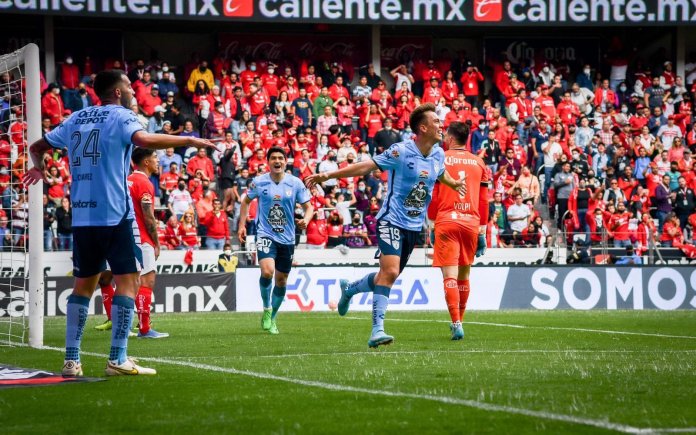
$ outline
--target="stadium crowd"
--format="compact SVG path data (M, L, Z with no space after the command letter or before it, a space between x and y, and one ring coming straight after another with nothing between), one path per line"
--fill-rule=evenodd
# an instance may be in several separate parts
M301 59L275 64L266 60L216 57L209 62L195 57L177 69L162 61L107 62L103 67L125 69L136 93L131 107L147 131L210 138L219 147L213 153L194 149L161 151L159 173L151 178L157 193L160 242L164 249L221 248L236 232L240 200L253 177L268 170L265 152L274 145L286 149L289 171L302 179L313 173L339 168L371 157L412 134L407 121L412 110L420 104L432 101L445 128L454 120L470 124L469 150L483 158L492 175L488 247L538 247L551 243L553 226L563 229L569 239L580 234L585 240L620 247L634 245L638 252L646 251L650 238L662 245L689 248L696 220L694 209L696 131L693 127L692 101L696 94L696 59L686 65L687 77L677 76L669 58L649 63L617 56L604 65L571 65L542 60L531 64L490 61L484 66L474 65L463 53L456 58L410 59L381 78L371 65L353 69L349 64ZM376 245L376 214L386 196L386 174L378 170L363 179L330 180L311 191L315 214L305 234L308 249L343 245L355 248ZM25 169L26 124L18 97L20 83L7 74L0 77L2 131L0 135L0 245L24 244L28 203L18 184ZM87 57L79 65L68 55L57 65L58 82L42 85L42 129L47 133L73 112L99 103L91 84L98 66ZM70 169L66 154L58 151L45 155L44 229L45 250L71 249ZM247 227L251 236L257 211L253 202ZM552 219L545 221L539 211L547 205ZM429 243L428 230L419 243Z

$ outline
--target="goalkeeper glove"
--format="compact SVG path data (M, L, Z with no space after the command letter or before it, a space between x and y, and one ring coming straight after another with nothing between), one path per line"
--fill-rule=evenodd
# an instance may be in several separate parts
M479 234L477 248L475 256L480 257L484 255L487 249L486 238L484 234Z

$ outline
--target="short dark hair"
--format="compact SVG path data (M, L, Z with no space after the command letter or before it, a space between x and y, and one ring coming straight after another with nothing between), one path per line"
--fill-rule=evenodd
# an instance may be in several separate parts
M270 147L266 154L266 160L270 160L271 155L274 153L278 153L282 154L285 159L287 159L287 156L284 149L276 146Z
M464 123L455 121L455 122L450 123L447 132L450 136L454 138L458 145L464 145L467 143L470 132L469 126Z
M132 153L131 159L136 166L141 164L145 159L151 157L155 152L154 150L146 148L139 147L135 147Z
M122 70L106 70L98 73L94 80L94 91L100 99L108 99L113 91L122 81L125 74Z
M409 118L409 123L411 130L417 134L418 128L426 119L425 113L430 112L435 113L436 108L434 104L430 103L426 103L421 105L414 109Z

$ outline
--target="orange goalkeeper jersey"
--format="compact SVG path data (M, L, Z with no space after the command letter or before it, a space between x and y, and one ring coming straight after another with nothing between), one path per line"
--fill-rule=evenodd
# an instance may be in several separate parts
M436 224L442 222L461 222L462 220L471 221L475 218L475 225L479 225L480 215L479 211L481 186L487 186L490 181L487 168L482 159L468 151L461 149L452 149L445 152L445 168L449 175L456 180L463 178L466 180L467 192L463 197L456 191L437 182L432 195L432 200L428 212L429 218L435 220Z

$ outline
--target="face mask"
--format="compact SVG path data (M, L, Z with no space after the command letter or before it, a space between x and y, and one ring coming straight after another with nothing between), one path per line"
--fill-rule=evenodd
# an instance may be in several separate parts
M163 72L167 72L169 71L169 67L167 66L163 66L162 69Z
M232 252L231 250L226 250L224 251L223 251L225 255L229 256L233 253Z
M628 108L626 107L622 107L621 110L622 114L623 112L624 114L628 112Z
M590 69L584 69L584 74L588 75L592 72L591 71Z
M336 161L337 159L337 157L335 156L330 156L329 159L331 161Z
M67 57L69 58L66 58L65 62L67 63L65 64L71 65L73 63L73 59L71 57Z
M270 74L274 74L274 69L268 69L268 73Z
M353 221L356 225L357 224L360 222L360 219L358 218L354 218Z
M255 65L251 65L250 67L250 71L256 71L256 67Z
M206 72L207 68L208 67L200 66L199 69L199 71L203 73Z
M178 186L179 190L183 190L182 191L184 190L186 186L185 187L185 183L179 183Z
M224 113L225 110L224 107L221 107L216 110L220 113Z
M144 64L137 64L137 69L142 69L144 68Z
M673 104L674 100L672 98L668 98L667 101L668 104Z
M86 94L86 90L85 89L81 89L77 92L82 95Z
M364 192L366 188L364 186L360 187L359 185L358 189L359 191Z
M624 86L622 86L619 88L621 92L624 92L628 89Z
M542 71L545 73L548 73L549 72L549 68L547 67L543 67Z
M346 160L348 163L352 163L353 161L353 159L348 159Z
M60 93L60 89L59 88L55 88L51 91L55 94L58 95Z

